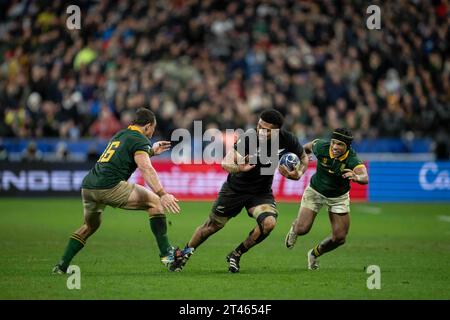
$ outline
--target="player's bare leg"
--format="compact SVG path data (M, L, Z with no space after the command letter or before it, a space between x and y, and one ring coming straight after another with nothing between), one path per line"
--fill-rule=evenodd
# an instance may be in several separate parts
M131 210L144 210L148 211L151 208L159 207L159 208L163 214L163 210L159 198L155 193L144 187L140 185L135 184L131 192L125 205L120 208ZM150 211L149 214L150 217Z
M144 187L136 184L128 199L126 204L121 208L131 210L146 210L149 216L149 220L150 228L155 237L160 253L160 258L162 263L167 266L174 261L174 249L170 244L168 239L166 215L164 214L164 210L161 204L160 199L156 194Z
M197 247L198 247L212 235L224 227L229 218L225 217L221 217L211 213L205 223L197 228L189 241L186 245L184 249L180 253L180 257L170 266L170 270L175 271L181 271L187 262L194 252Z
M317 214L317 212L305 207L300 207L299 212L297 217L294 221L289 231L286 236L285 240L285 244L287 248L292 249L296 243L297 237L307 234L310 230Z
M253 217L255 217L258 225L250 232L248 237L226 257L229 264L229 271L233 273L239 272L240 268L239 264L241 256L249 250L249 249L263 241L269 235L276 225L276 220L277 214L276 210L273 206L266 204L250 208L248 211Z
M242 243L246 250L245 252L257 244L263 241L275 227L276 225L276 219L272 216L268 216L263 220L261 224L257 226L252 230L247 238ZM242 250L241 253L245 253Z
M346 239L350 224L350 215L347 213L341 214L337 214L329 212L329 218L331 223L332 229L332 235L323 240L323 241L308 252L308 265L309 269L317 269L318 267L317 258L327 252L331 251L344 244Z
M97 231L101 224L101 212L97 213L89 213L85 214L84 219L84 224L78 229L74 232L74 235L76 235L80 238L85 241L93 234Z
M225 222L220 222L215 220L210 217L208 217L208 218L203 225L199 226L195 231L188 243L187 246L195 249L199 246L207 239L212 235L224 227Z
M101 222L101 209L97 212L89 212L85 213L84 217L84 221L83 225L72 234L67 245L63 255L61 259L55 267L54 266L53 272L59 274L65 274L73 258L85 245L87 240L90 236L96 232L100 226Z

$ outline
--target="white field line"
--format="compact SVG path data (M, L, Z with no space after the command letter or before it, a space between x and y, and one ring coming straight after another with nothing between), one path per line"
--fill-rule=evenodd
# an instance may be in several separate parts
M450 222L450 216L448 215L441 215L437 216L437 219L440 221L446 222Z
M381 208L377 207L368 206L364 206L359 208L362 213L372 214L373 215L377 215L381 214L382 210Z

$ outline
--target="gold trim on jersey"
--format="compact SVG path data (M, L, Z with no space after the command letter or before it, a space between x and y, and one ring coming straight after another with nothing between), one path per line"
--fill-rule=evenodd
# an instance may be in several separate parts
M340 160L338 161L342 161L344 160L348 157L349 153L350 150L347 150L343 155L336 159ZM333 157L331 146L330 145L329 151L329 155L331 159L334 159L334 155Z
M365 165L363 164L360 164L356 165L353 169L353 170L359 167L365 167Z
M128 128L130 130L137 131L141 133L141 134L145 134L144 133L141 128L135 125L129 125Z
M134 155L139 154L144 154L148 155L150 154L146 152L141 150L139 150L135 152Z

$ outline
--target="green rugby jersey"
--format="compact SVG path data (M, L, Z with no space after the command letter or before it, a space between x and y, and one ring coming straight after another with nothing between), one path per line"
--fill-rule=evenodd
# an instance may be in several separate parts
M351 147L345 154L340 157L336 158L333 157L330 146L332 144L328 141L317 139L313 141L312 150L317 159L317 168L316 172L311 179L310 186L315 190L325 196L331 198L340 196L346 193L350 190L350 180L342 177L344 169L353 169L358 166L363 165L363 163L357 156L356 152Z
M136 152L144 152L150 155L152 151L149 139L135 126L129 126L128 128L120 131L113 136L105 150L93 168L89 172L83 180L82 184L82 188L89 189L108 189L113 187L121 181L127 181L133 172L136 170L137 166L134 160L134 156Z

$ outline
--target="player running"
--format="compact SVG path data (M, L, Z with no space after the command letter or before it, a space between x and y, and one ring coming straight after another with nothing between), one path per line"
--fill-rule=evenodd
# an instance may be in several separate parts
M277 111L273 109L262 111L256 130L250 130L240 137L234 147L225 157L222 162L222 166L229 174L220 191L210 214L205 223L197 228L192 237L180 254L170 268L177 271L181 270L195 250L207 239L222 228L232 218L238 215L245 206L249 216L256 220L257 225L250 233L248 237L227 255L228 269L232 274L240 271L240 259L248 250L265 239L275 227L278 214L273 194L271 189L274 171L278 164L279 158L283 152L293 152L301 159L301 165L290 171L285 167L280 166L280 173L290 179L298 180L307 168L308 158L301 145L293 134L280 129L283 123L283 116ZM272 157L272 147L276 147L278 141L278 149ZM251 144L252 134L255 142L253 148ZM266 149L268 154L263 154Z
M350 129L340 128L334 131L330 141L317 139L304 145L304 149L308 155L314 153L317 159L317 169L303 195L298 215L287 235L285 241L286 248L292 249L298 236L307 234L310 230L317 214L324 204L327 207L333 234L307 252L308 269L313 270L318 269L319 265L317 258L325 253L335 249L345 242L350 223L350 200L349 193L351 180L360 184L368 184L368 174L365 166L351 147L353 138Z
M74 256L83 248L87 240L99 227L101 223L101 214L107 205L129 210L143 210L148 211L150 227L156 239L160 252L160 258L162 263L167 266L173 261L175 249L169 244L166 221L164 210L174 213L179 213L180 208L175 197L165 191L149 158L154 155L158 155L170 148L170 142L166 141L155 142L151 148L149 139L153 135L156 125L155 115L148 109L142 108L137 110L136 117L132 125L114 135L97 162L83 180L81 192L84 211L84 224L73 233L60 261L53 269L53 273L66 273L69 265ZM154 191L153 192L140 185L127 183L127 181L136 168L139 168L145 181Z

